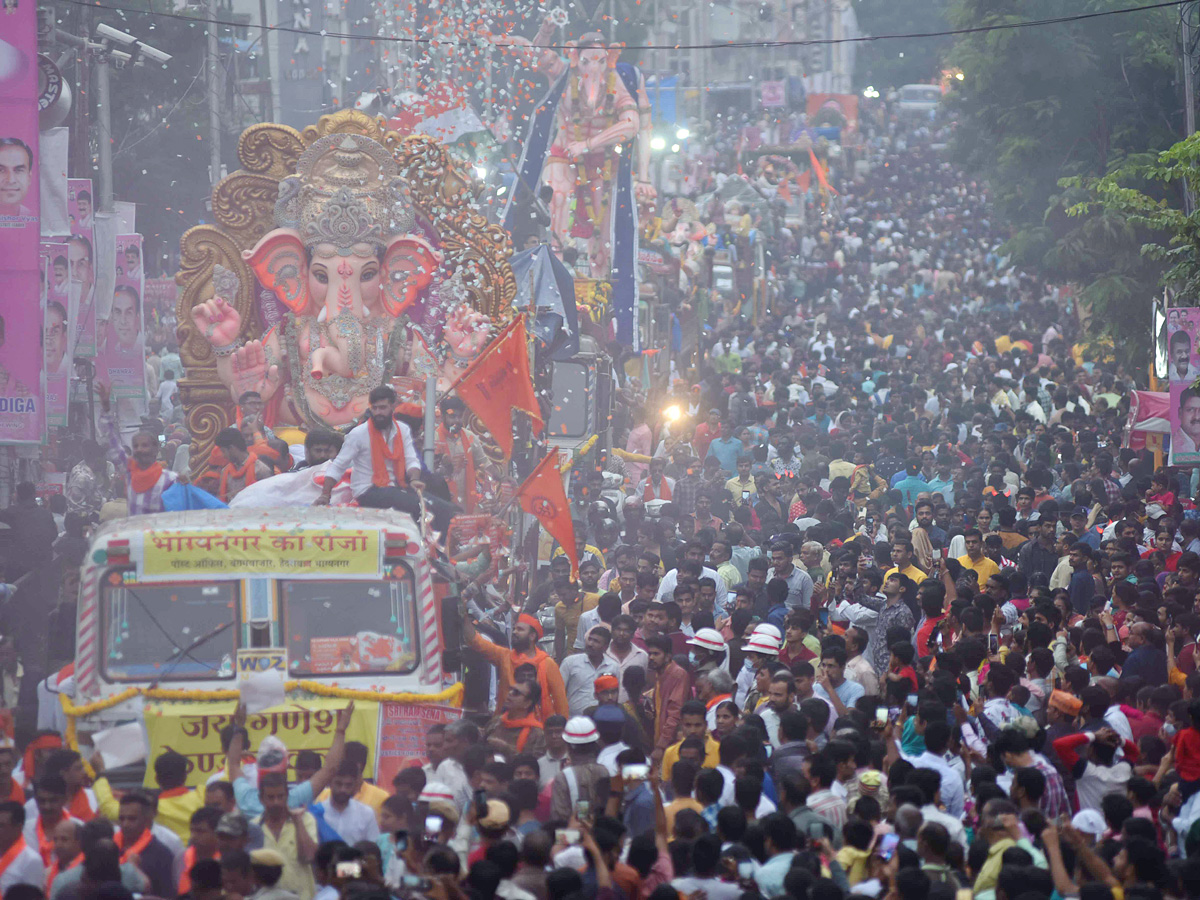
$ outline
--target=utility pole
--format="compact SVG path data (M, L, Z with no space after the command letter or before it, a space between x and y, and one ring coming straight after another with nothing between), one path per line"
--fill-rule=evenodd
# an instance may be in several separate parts
M1185 123L1186 137L1191 137L1196 132L1195 117L1195 86L1197 31L1190 18L1196 11L1196 3L1192 2L1180 7L1183 77L1184 85ZM1190 185L1185 183L1184 198L1186 211L1189 216L1195 209L1194 195Z
M111 103L110 82L110 59L106 52L102 51L94 54L97 98L98 150L98 166L99 170L98 187L98 212L109 212L113 210L114 195L112 169Z
M260 68L260 79L266 81L268 88L262 95L263 99L263 121L268 122L274 121L273 80L271 69L271 56L269 48L269 41L270 33L267 29L268 22L267 7L267 0L259 0L260 21L263 27L260 37L262 64Z
M219 47L216 22L218 10L216 0L206 0L207 32L206 84L209 120L210 166L210 186L215 187L221 177L221 141L219 59Z

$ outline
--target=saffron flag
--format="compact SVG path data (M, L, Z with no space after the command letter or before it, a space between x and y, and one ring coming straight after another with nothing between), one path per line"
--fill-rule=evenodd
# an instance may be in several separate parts
M526 333L524 317L519 314L484 350L449 390L456 393L490 432L507 457L512 455L512 409L518 409L530 415L535 432L540 433L544 425L530 375Z
M555 447L538 465L518 490L517 497L523 511L535 516L548 533L560 544L572 565L572 577L577 578L579 565L576 549L574 528L570 508L563 485L563 478L557 464L559 448Z
M813 150L810 147L809 154L812 168L816 173L820 186L830 193L837 194L837 191L832 188L829 184L825 172Z

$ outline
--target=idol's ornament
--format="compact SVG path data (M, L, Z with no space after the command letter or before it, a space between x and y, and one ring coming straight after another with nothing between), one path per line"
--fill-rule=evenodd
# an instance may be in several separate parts
M193 227L182 238L179 311L181 351L188 373L180 388L193 438L193 467L204 466L217 431L234 423L236 399L249 390L262 394L266 426L349 430L367 408L369 391L388 382L415 400L427 375L436 375L443 390L510 316L517 287L507 260L512 251L506 234L475 211L468 178L432 138L386 131L383 122L349 109L323 118L302 132L277 124L253 125L242 134L237 151L243 168L217 184L211 199L215 224Z

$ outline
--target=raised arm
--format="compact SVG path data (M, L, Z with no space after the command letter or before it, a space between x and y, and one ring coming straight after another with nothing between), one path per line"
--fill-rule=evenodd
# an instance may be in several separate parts
M347 732L354 710L354 702L350 701L345 708L337 711L335 735L321 767L310 779L310 785L314 799L329 785L341 764L344 757L344 750Z

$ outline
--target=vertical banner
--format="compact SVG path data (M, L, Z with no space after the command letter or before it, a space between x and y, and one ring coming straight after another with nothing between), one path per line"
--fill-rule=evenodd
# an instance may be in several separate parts
M67 170L68 166L69 130L65 125L42 132L39 137L39 165L40 169L39 184L40 189L39 208L42 235L46 238L70 234L67 197L68 185Z
M46 267L39 268L39 178L37 162L39 152L36 20L36 3L4 3L0 16L0 220L0 350L0 444L39 444L45 436L44 396L40 334L42 320L41 283Z
M1200 356L1196 338L1200 333L1200 308L1172 308L1167 311L1169 407L1171 428L1170 457L1169 464L1186 466L1200 463L1200 388L1196 383L1200 378Z
M116 236L116 277L111 299L103 319L97 323L101 349L97 369L104 373L103 378L110 386L114 397L141 400L145 397L145 343L142 313L144 282L142 263L142 235L131 234Z
M68 392L73 354L71 344L73 333L69 326L72 321L68 255L69 249L66 243L44 243L40 244L40 255L46 266L46 292L44 306L42 345L46 383L46 419L48 425L61 427L68 424Z
M95 357L97 349L95 278L96 266L92 180L71 178L68 182L68 213L70 226L69 251L70 274L78 294L78 307L74 324L74 352L76 356Z

